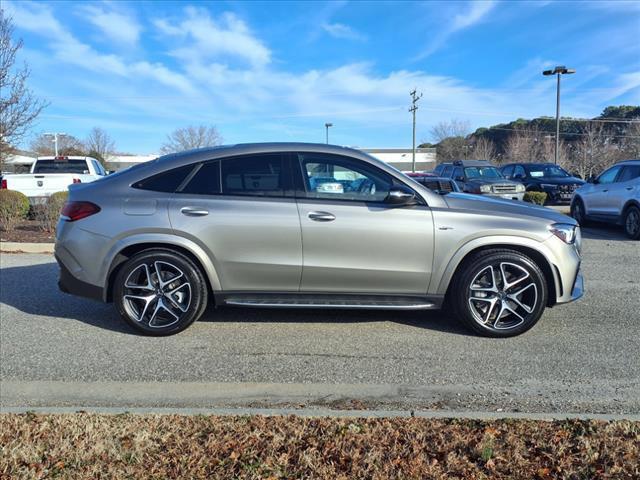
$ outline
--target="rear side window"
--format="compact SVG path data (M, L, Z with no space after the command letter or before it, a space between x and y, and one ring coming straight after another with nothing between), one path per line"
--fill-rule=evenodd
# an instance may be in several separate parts
M448 165L443 168L443 170L441 176L446 177L450 177L453 170L453 167L450 165Z
M511 166L507 166L502 170L502 174L507 178L511 178L513 173L514 167L513 165L509 165Z
M225 159L221 160L221 173L222 193L228 195L269 196L284 196L286 180L285 170L283 166L283 157L279 154L264 154Z
M194 167L194 164L181 167L163 172L147 178L132 185L135 188L145 190L174 193Z
M204 163L197 171L189 182L181 191L181 193L185 193L207 195L211 195L220 194L221 190L220 177L220 161L214 161L212 162Z
M618 177L618 182L624 182L632 180L636 178L640 177L640 165L632 165L630 166L625 166L620 174L619 179Z

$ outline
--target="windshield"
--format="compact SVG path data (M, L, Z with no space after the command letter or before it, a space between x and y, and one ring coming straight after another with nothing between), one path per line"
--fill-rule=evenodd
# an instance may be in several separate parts
M86 160L37 160L33 173L70 173L79 174L88 173L88 168Z
M495 167L490 166L488 167L469 167L465 168L465 173L466 177L470 179L475 178L504 178L502 175Z
M570 176L566 171L559 167L555 165L536 165L534 166L527 166L526 168L528 173L530 177L537 178L541 177L550 178L565 178Z

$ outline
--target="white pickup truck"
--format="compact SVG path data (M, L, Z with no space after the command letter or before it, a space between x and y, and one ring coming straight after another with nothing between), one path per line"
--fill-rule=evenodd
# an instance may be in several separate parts
M38 157L33 164L29 174L9 174L2 177L1 188L19 191L27 196L31 204L43 204L51 194L61 191L67 191L69 184L91 182L104 177L107 173L100 163L95 158L80 156L60 156L56 157Z

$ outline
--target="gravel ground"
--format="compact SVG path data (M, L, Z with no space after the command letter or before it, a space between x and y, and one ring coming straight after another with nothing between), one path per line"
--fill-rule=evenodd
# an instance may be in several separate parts
M640 413L640 279L640 242L627 241L616 229L586 229L583 268L587 292L582 301L548 310L535 328L517 339L490 339L475 337L439 312L324 311L231 309L211 309L205 317L180 335L167 338L138 337L118 319L113 307L63 294L56 289L58 269L50 255L1 254L0 315L0 400L2 406L58 406L65 405L214 407L227 406L315 405L342 408L384 407L391 408L549 412Z

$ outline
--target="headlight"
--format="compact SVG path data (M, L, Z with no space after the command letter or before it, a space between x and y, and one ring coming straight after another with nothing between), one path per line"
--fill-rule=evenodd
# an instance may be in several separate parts
M547 189L554 190L558 188L558 185L552 184L541 184L541 186L543 189Z
M491 191L491 186L489 185L480 185L479 190L482 193L490 193Z
M524 192L525 190L525 186L522 184L517 184L516 187L516 192Z
M568 244L573 244L579 236L579 229L576 225L558 223L552 224L549 228L550 232L559 238L563 241Z

